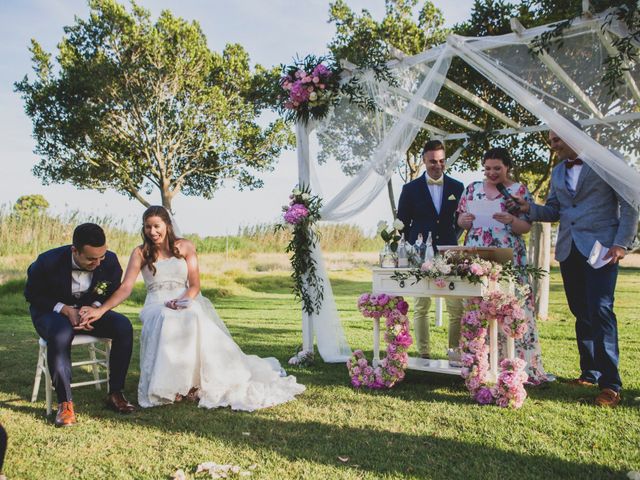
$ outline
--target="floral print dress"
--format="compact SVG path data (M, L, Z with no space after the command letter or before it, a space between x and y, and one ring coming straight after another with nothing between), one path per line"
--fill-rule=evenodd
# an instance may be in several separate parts
M528 329L523 338L515 340L515 350L516 356L528 362L526 370L531 384L539 384L548 380L547 375L543 367L542 358L534 312L533 294L529 293L525 301ZM473 227L467 232L464 244L468 246L513 248L513 264L518 265L527 265L526 244L522 235L514 234L511 229L511 225L503 225L491 228ZM469 212L469 203L475 200L493 200L486 195L483 181L477 181L467 186L460 200L457 212L460 214ZM506 188L511 195L516 195L530 202L532 201L532 197L525 185L516 182ZM506 350L506 340L501 334L499 340L501 357ZM500 211L507 211L504 199L501 196L492 201L500 202ZM521 213L520 218L528 221L527 215ZM522 277L520 281L525 284L529 279Z

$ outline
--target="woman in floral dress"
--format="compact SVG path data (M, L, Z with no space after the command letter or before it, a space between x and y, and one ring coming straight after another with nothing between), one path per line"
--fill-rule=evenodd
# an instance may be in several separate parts
M468 246L497 247L513 248L513 264L522 266L527 264L526 245L522 235L530 231L531 225L526 215L515 216L507 211L504 199L497 188L498 183L504 185L510 194L532 201L531 196L526 186L510 179L508 175L513 163L508 152L505 148L493 148L486 152L482 164L484 168L485 180L472 183L465 189L458 206L458 225L467 231L464 244ZM533 298L530 292L525 301L528 329L523 338L515 340L515 350L516 356L526 361L530 384L538 384L550 380L543 367L542 358L534 312ZM500 225L489 228L481 227L474 227L473 222L475 218L471 212L470 204L475 201L494 201L500 203L500 213L496 213L493 217ZM502 336L499 340L501 351L505 351L505 340ZM521 278L522 283L527 282L528 278Z

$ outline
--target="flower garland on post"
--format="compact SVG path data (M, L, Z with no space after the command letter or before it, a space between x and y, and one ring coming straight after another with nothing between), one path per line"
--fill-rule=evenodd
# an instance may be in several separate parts
M367 110L373 110L377 107L374 100L364 89L355 75L347 81L343 80L341 74L342 69L338 61L330 57L318 57L314 55L309 55L302 59L294 59L294 63L290 65L282 65L282 74L277 87L277 109L288 121L300 121L306 124L311 119L320 120L328 114L331 106L336 104L343 96L353 103ZM397 82L384 62L380 65L373 66L376 77L393 84Z
M312 194L308 186L303 185L299 188L295 188L289 198L289 204L283 207L285 224L276 224L276 230L292 228L292 238L284 251L292 254L291 258L293 286L293 292L296 298L302 302L304 311L309 314L318 313L324 297L322 279L318 276L316 261L312 258L311 254L319 239L319 235L315 229L315 224L320 218L320 210L322 206L322 201L320 197Z
M514 295L501 292L492 292L484 298L477 297L468 300L461 321L461 336L460 345L462 352L462 376L471 395L479 404L495 403L502 407L521 408L527 395L524 385L528 378L524 370L526 362L520 359L505 359L500 362L500 372L495 386L488 385L486 378L489 367L488 352L486 341L490 319L495 318L504 334L515 339L521 338L527 330L525 312L519 299Z
M347 362L347 366L352 385L357 388L364 387L374 389L391 388L404 379L408 361L408 350L413 341L409 331L408 310L408 303L400 296L391 296L384 294L377 295L365 293L360 296L358 303L358 308L365 317L378 319L384 316L386 328L384 338L387 344L386 357L375 367L369 364L362 350L356 350Z

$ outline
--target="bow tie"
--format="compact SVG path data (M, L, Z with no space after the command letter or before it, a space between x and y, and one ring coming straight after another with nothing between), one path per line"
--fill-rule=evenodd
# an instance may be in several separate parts
M86 272L90 272L90 270L88 270L78 267L74 267L73 266L72 271Z
M579 158L574 159L576 160L566 160L565 163L567 169L569 169L576 165L582 165L584 161Z
M440 179L435 180L430 177L428 177L427 180L427 184L430 185L443 185L443 177L438 178Z

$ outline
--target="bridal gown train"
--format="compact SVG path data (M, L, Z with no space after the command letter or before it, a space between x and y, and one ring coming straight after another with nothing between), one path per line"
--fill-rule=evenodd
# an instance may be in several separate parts
M209 300L199 294L186 309L177 310L169 309L164 305L165 301L181 297L187 285L187 265L185 259L171 258L155 262L156 272L155 276L147 266L142 272L147 292L145 303L140 315L142 323L138 401L143 408L171 403L175 400L176 394L186 395L192 387L199 387L199 407L210 408L230 406L234 410L251 411L272 406L292 400L306 389L292 376L282 377L279 362L274 358L260 358L254 355L246 355L234 341Z

